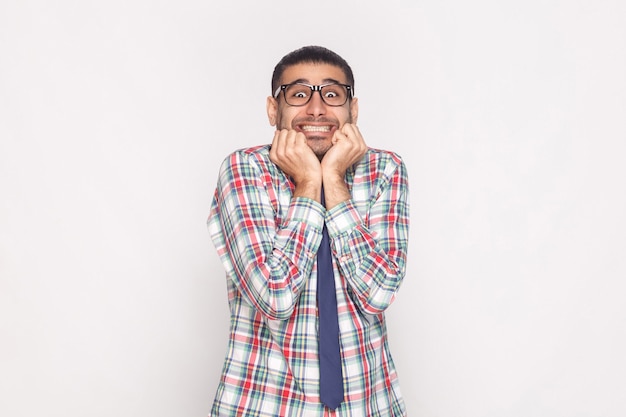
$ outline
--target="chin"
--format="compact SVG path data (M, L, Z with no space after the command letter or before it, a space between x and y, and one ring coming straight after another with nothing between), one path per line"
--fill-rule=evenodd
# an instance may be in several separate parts
M316 141L313 141L309 140L308 143L309 146L313 151L317 157L321 160L327 152L332 146L332 144L328 144L320 143Z

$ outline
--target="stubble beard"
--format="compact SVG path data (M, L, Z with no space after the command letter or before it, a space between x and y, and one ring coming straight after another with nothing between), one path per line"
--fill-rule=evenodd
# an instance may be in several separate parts
M313 151L319 160L321 161L330 148L333 146L332 142L327 144L323 142L329 140L324 137L314 136L307 138L307 144Z
M307 143L321 162L327 151L333 147L332 137L329 139L325 136L307 136ZM292 124L291 129L295 130L296 126L307 122L314 123L329 123L335 125L339 130L340 124L337 119L321 117L319 118L301 118L292 120ZM350 115L346 123L351 123L352 119Z

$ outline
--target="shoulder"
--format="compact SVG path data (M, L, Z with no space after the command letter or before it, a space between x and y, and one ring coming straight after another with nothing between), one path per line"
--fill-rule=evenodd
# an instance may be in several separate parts
M405 175L406 168L403 159L398 153L388 150L373 148L369 148L363 159L363 163L357 169L361 168L371 173L375 172L382 176Z
M260 169L267 169L268 165L272 164L269 158L269 145L260 145L256 146L238 149L232 152L225 157L222 163L221 171L236 169L238 170L244 167L248 167L252 168L256 167Z
M269 160L269 151L270 145L260 145L256 146L237 149L226 156L225 161L252 160Z
M371 160L380 161L384 162L398 165L402 165L403 163L402 157L397 153L389 150L379 149L369 147L366 153L366 158Z

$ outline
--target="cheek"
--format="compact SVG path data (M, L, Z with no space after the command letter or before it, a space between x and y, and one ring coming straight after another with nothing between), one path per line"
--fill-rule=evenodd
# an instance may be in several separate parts
M292 128L291 124L296 115L296 113L292 111L289 111L289 109L283 109L278 113L277 118L277 128L282 129L292 129Z
M347 111L343 112L338 112L334 115L340 123L341 127L342 126L346 123L352 123L353 121L351 116L351 112Z

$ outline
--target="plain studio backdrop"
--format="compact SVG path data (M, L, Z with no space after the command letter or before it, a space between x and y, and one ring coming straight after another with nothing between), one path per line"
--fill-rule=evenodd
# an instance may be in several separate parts
M395 302L387 313L390 342L410 417L623 417L626 413L626 215L626 3L621 0L528 1L462 0L361 2L333 0L307 4L290 1L83 1L1 0L0 11L0 416L103 416L200 417L209 413L225 354L229 321L224 273L205 226L220 162L234 149L270 142L274 133L264 113L273 67L284 54L303 45L322 44L343 55L354 68L360 107L359 126L369 146L395 150L405 159L410 177L411 227L408 272Z

